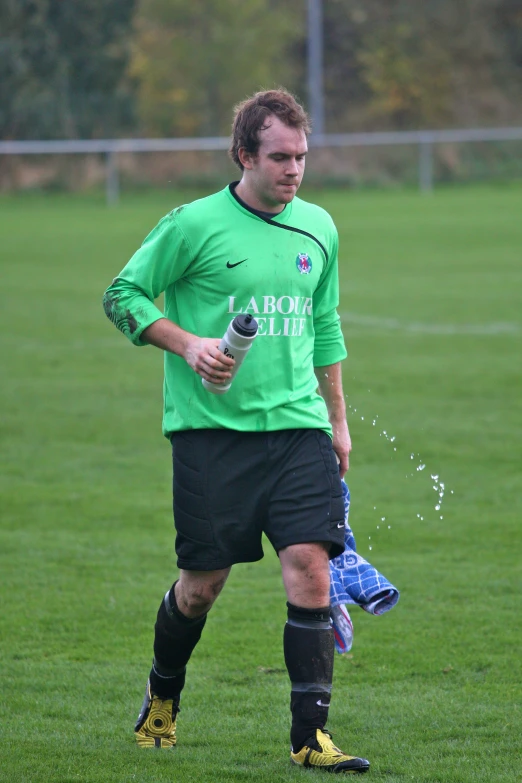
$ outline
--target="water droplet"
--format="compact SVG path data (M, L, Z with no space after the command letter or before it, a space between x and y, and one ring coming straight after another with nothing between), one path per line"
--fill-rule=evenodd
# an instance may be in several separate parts
M324 374L327 379L329 377L328 374L328 373L326 373Z
M415 455L416 454L412 453L410 455L410 459L413 460Z
M452 490L449 492L452 494L454 494L454 491Z
M438 505L435 505L435 510L438 510L436 511L440 510L440 504L436 504Z
M372 551L372 547L370 544L369 549L369 551Z
M391 525L388 525L388 529L391 529Z
M373 420L372 423L373 426L375 426L376 422L376 420Z
M386 518L385 517L381 517L381 521L385 521Z
M421 471L425 469L426 465L424 464L420 464L417 468L416 467L417 471Z
M437 481L439 477L438 475L431 475L431 478L435 481Z
M416 518L420 518L420 514L418 512L416 516L418 517Z
M420 520L423 521L424 519L423 515L422 517L421 515Z
M361 416L361 420L364 420L364 416Z
M377 507L375 506L374 505L373 510L376 510Z
M441 521L443 518L442 514L440 517Z
M395 453L397 450L395 446L393 450L394 450Z
M381 529L380 528L379 524L378 526L377 524L377 530Z
M390 439L391 442L394 442L396 440L396 436L392 436Z

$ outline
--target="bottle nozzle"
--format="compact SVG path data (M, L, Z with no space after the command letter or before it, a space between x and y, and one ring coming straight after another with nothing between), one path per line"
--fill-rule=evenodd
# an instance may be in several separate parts
M244 319L246 324L250 324L253 318L254 317L250 314L246 314Z

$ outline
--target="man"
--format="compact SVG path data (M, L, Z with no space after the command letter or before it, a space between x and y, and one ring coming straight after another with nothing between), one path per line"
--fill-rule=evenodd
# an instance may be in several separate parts
M242 172L240 181L211 196L177 208L161 220L104 295L106 314L136 345L154 344L165 352L163 432L172 442L174 474L174 511L179 577L160 604L155 627L154 657L144 701L135 729L139 746L172 747L176 742L175 726L188 659L199 640L210 608L222 589L233 564L262 558L261 536L264 531L279 556L288 603L288 619L284 631L284 655L291 682L291 759L295 764L338 772L366 772L370 763L336 749L325 729L332 685L334 640L329 613L329 560L344 550L344 510L340 479L347 469L351 443L346 421L340 363L346 354L338 316L337 234L330 216L323 210L296 197L304 172L309 126L307 115L289 92L277 90L258 93L236 107L230 155ZM258 335L226 394L214 395L205 390L201 379L221 385L230 378L234 361L217 348L230 321L238 313L250 313L259 324ZM155 307L153 299L165 291L165 315Z

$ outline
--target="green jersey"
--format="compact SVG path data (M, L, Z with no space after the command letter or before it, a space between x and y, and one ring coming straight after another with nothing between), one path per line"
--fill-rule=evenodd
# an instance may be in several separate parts
M227 394L216 395L206 391L198 374L181 357L165 351L163 434L190 429L226 428L244 431L265 431L300 428L318 428L331 433L325 402L318 392L314 368L344 360L346 353L338 315L338 236L331 217L319 207L297 198L270 219L239 202L231 185L216 194L175 209L160 221L105 293L104 304L107 315L136 346L146 345L141 332L164 316L195 336L221 338L236 313L251 313L259 325L258 333ZM153 302L164 291L164 315Z

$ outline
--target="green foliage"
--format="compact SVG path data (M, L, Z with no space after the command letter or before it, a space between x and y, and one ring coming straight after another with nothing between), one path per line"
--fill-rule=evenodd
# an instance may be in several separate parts
M160 598L175 576L171 513L169 444L160 435L162 360L159 350L133 348L103 316L101 293L162 214L201 193L165 192L125 197L118 210L106 210L102 197L26 196L0 200L1 268L4 300L0 316L2 383L0 387L0 568L3 591L0 636L2 663L2 783L183 783L319 781L322 774L291 768L288 757L289 689L282 650L285 603L278 562L267 543L263 562L236 567L211 615L190 665L179 724L180 745L173 753L139 751L132 735L150 662L154 618ZM331 212L340 230L341 315L350 355L343 368L354 447L349 478L352 495L351 520L362 556L370 558L402 591L399 606L379 619L354 610L355 644L350 656L337 656L330 726L340 747L371 758L370 779L391 783L512 783L519 780L522 688L520 607L522 498L519 454L522 435L520 269L522 190L518 187L439 189L429 198L406 192L307 194ZM437 473L447 488L440 520L428 473ZM415 472L412 451L428 465L425 471ZM393 444L378 433L397 436Z
M328 115L332 129L401 129L512 123L522 123L522 16L519 5L508 0L475 0L469 3L456 3L451 0L431 0L421 3L410 0L387 4L379 0L337 0L325 3L326 77L328 88Z
M296 88L296 66L288 56L288 45L304 34L305 18L297 9L300 5L294 1L283 5L269 0L251 0L247 3L237 0L202 0L192 3L181 0L141 0L136 20L136 34L131 72L138 84L138 101L142 133L146 135L186 136L197 135L226 135L230 128L233 105L258 89L270 88L283 83L290 88Z
M0 9L0 138L33 139L113 136L130 125L132 117L132 94L128 80L125 75L129 53L129 32L135 0L80 0L71 4L60 0L5 0Z
M256 90L284 84L306 101L307 14L304 0L248 0L76 0L4 0L0 7L0 138L47 138L94 137L120 135L163 136L219 135L228 133L233 105ZM386 2L379 0L323 0L327 131L376 130L522 123L522 13L517 0L472 0L466 3L442 0Z

